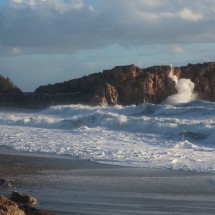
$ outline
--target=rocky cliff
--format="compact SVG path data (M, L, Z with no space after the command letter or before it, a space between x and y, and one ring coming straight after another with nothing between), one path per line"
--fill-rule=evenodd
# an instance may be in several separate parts
M192 83L193 81L195 85L195 91L197 94L199 99L211 101L215 101L215 62L208 62L210 63L196 64L189 64L186 66L180 67L180 72L179 76L180 78L184 78L191 79Z
M199 64L189 64L186 66L171 68L171 66L156 66L144 69L141 69L133 65L125 66L118 66L110 70L105 70L101 73L97 73L77 79L71 80L63 83L59 83L52 85L41 86L34 92L37 94L45 94L80 93L80 97L79 102L81 103L93 105L114 105L119 104L124 105L141 104L147 102L156 104L161 102L170 95L178 93L177 92L174 81L169 76L171 71L179 78L184 78L191 79L195 84L195 91L198 95L198 98L211 101L215 101L215 65L214 61L209 63Z

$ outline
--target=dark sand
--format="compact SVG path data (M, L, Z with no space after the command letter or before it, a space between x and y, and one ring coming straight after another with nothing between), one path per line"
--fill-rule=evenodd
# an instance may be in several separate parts
M126 215L145 214L175 214L187 214L202 214L215 214L215 174L167 170L163 169L135 168L123 167L100 164L93 162L54 156L25 154L12 154L6 153L0 155L0 178L5 178L13 181L16 190L22 192L26 192L40 200L37 208L49 211L53 214L64 215L68 214L87 215L115 215L122 214ZM12 189L6 189L0 188L0 194L9 195Z

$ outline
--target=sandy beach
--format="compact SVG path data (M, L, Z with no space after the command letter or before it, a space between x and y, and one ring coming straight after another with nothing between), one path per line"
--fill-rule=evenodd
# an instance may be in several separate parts
M61 215L72 214L83 215L94 214L94 215L141 214L215 214L215 174L178 171L163 169L138 168L124 167L95 163L90 161L80 160L64 157L33 154L12 154L7 152L0 154L0 178L5 178L13 182L13 188L4 189L0 189L1 194L8 196L14 189L20 192L26 192L40 200L37 208L48 211L54 215Z

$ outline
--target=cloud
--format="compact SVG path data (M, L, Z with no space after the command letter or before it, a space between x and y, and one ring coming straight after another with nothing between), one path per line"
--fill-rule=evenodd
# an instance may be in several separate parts
M185 53L185 51L181 46L177 45L172 45L170 48L170 52L176 55L179 55Z
M85 6L81 0L72 0L68 1L60 0L10 0L10 2L11 6L16 7L29 7L32 9L44 8L45 7L50 9L51 8L61 12L69 11L73 9L80 9Z
M0 11L0 45L11 48L12 47L19 47L37 52L57 52L76 51L85 47L91 46L90 43L90 33L88 25L92 25L93 24L91 20L94 19L91 8L85 5L80 1L69 1L69 2L57 0L48 0L44 1L40 0L35 1L35 0L30 1L24 0L14 0L10 3L14 6Z
M203 19L203 15L200 13L194 13L191 9L185 8L183 10L179 12L179 17L181 17L183 19L190 21L197 21Z
M12 48L11 52L15 55L18 55L22 53L21 49L16 47Z
M199 42L215 42L215 30L214 26L215 22L215 0L195 0L195 4L190 0L126 0L100 0L100 6L95 8L89 5L83 0L10 0L8 7L0 10L0 55L18 54L47 53L57 54L62 53L75 53L79 51L93 49L107 46L113 44L118 44L125 47L142 45L147 44L175 44ZM14 50L22 50L18 52L14 52Z
M17 4L23 4L23 0L13 0L12 3Z

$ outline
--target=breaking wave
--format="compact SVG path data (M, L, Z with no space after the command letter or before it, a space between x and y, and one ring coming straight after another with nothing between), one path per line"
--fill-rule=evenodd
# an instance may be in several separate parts
M145 104L138 106L133 106L123 107L121 106L105 108L101 107L94 107L78 105L64 106L54 106L40 112L29 114L12 114L2 115L0 121L0 125L20 126L27 127L51 129L65 129L69 130L76 129L83 127L93 128L98 127L111 130L131 132L140 132L149 134L158 134L164 138L168 138L181 139L185 138L189 140L198 141L209 138L214 132L214 128L215 122L211 119L215 114L215 108L211 104L207 107L207 102L200 101L178 106Z
M193 101L188 103L182 103L175 106L167 104L161 105L146 104L135 106L94 107L79 105L55 106L42 110L25 112L18 110L8 110L0 109L0 148L3 149L13 150L67 155L101 162L116 163L119 165L124 165L146 167L163 167L168 168L215 172L215 103L202 101Z
M195 85L190 79L186 79L182 78L183 79L178 79L176 75L173 74L173 67L172 70L170 73L170 78L175 82L175 86L178 92L177 93L177 94L172 95L167 98L167 99L163 101L163 104L170 104L172 105L180 103L186 103L195 100L197 96L194 92L194 89Z

